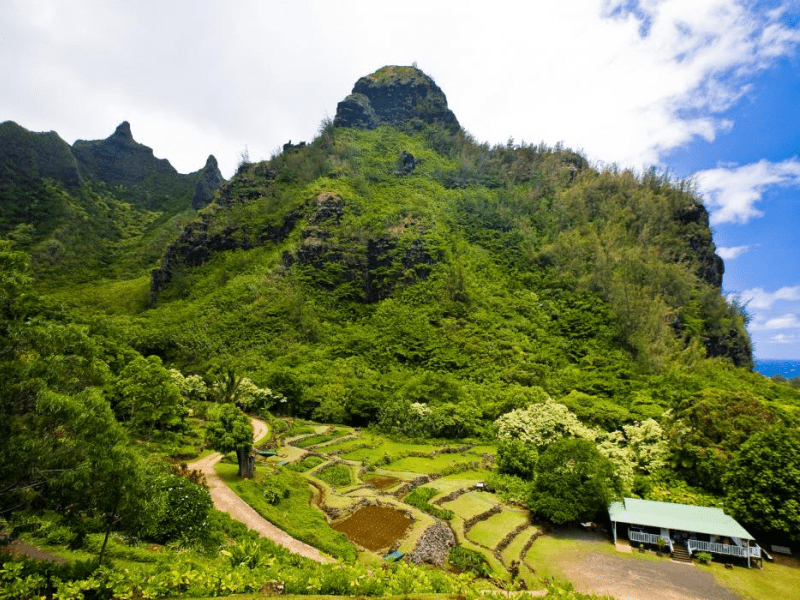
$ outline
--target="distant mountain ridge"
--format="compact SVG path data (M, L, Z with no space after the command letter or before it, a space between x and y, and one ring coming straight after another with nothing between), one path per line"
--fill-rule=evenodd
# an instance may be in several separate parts
M181 174L165 159L156 158L151 148L134 140L129 121L123 121L109 138L101 140L77 140L71 147L54 131L43 133L32 132L11 121L0 124L0 172L7 183L30 185L48 177L72 190L77 189L87 177L114 187L122 186L130 191L127 200L153 208L158 208L150 198L168 195L179 198L186 204L198 208L207 205L214 191L224 180L219 170L214 156L210 155L205 167L189 174ZM202 178L202 192L195 198L196 188Z
M156 158L151 148L134 140L129 122L122 122L110 137L102 140L78 140L71 147L55 132L32 132L13 122L0 123L0 236L7 236L32 254L37 269L53 274L95 273L119 270L120 274L126 272L132 264L145 264L160 255L173 233L174 219L184 222L190 216L190 212L204 207L213 200L215 190L225 181L219 170L215 157L210 155L203 169L187 174L178 173L168 160Z

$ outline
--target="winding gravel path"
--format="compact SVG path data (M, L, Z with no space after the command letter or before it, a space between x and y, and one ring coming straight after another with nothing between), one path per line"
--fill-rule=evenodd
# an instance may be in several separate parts
M243 523L260 535L286 548L292 552L321 563L336 562L331 558L322 554L315 548L292 537L262 517L231 490L218 476L213 466L222 459L221 453L214 453L187 465L191 469L197 469L205 475L213 502L216 509L226 512L233 518ZM254 439L256 443L268 434L268 427L265 423L255 418L251 418L254 430Z

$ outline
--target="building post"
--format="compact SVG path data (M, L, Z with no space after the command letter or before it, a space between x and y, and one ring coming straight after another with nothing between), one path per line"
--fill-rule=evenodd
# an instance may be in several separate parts
M617 539L617 535L616 522L613 522L613 532L614 542L616 545Z
M747 554L748 570L750 567L750 552L749 539L746 540L747 544L747 547L746 545L747 550Z

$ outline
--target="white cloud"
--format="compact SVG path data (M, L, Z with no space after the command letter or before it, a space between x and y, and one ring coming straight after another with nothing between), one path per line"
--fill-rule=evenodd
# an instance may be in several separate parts
M735 259L743 254L753 247L752 245L742 245L744 246L728 247L721 247L717 248L717 254L722 258L726 260L731 260Z
M753 331L772 330L789 329L800 328L800 319L796 314L788 313L783 315L769 319L761 320L764 318L757 315L751 323L750 327Z
M800 301L800 285L796 286L786 286L781 288L774 292L768 292L761 288L753 288L736 294L742 303L747 305L747 309L764 310L769 310L777 301L785 301L789 302Z
M784 334L781 333L774 336L769 339L770 342L780 344L794 344L797 340L797 336Z
M755 207L770 187L777 186L785 186L800 187L800 160L794 158L775 163L765 160L742 166L728 166L697 172L695 176L699 191L703 194L705 204L711 211L711 223L747 223L752 218L763 216L763 212Z
M208 153L215 152L226 175L233 171L239 150L247 144L252 155L265 157L287 140L311 139L325 114L332 115L357 78L385 64L410 64L413 60L438 81L461 124L479 140L504 143L510 136L532 142L563 143L587 153L591 159L637 167L658 163L665 153L698 139L711 140L734 124L720 114L749 93L749 77L795 51L800 33L785 11L751 7L751 2L726 0L586 0L534 2L464 0L457 4L407 0L399 12L396 5L365 0L310 0L281 3L246 1L229 4L192 0L157 1L87 0L66 3L55 0L10 0L0 3L0 114L34 130L56 130L68 141L106 137L126 118L140 139L184 173L201 167Z

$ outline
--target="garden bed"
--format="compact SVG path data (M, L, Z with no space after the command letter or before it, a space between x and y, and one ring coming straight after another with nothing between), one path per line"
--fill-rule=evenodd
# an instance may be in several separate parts
M350 541L360 545L369 550L376 551L389 548L404 536L413 522L412 518L402 511L386 506L369 505L361 508L350 516L337 523L332 524L333 528L345 534Z

